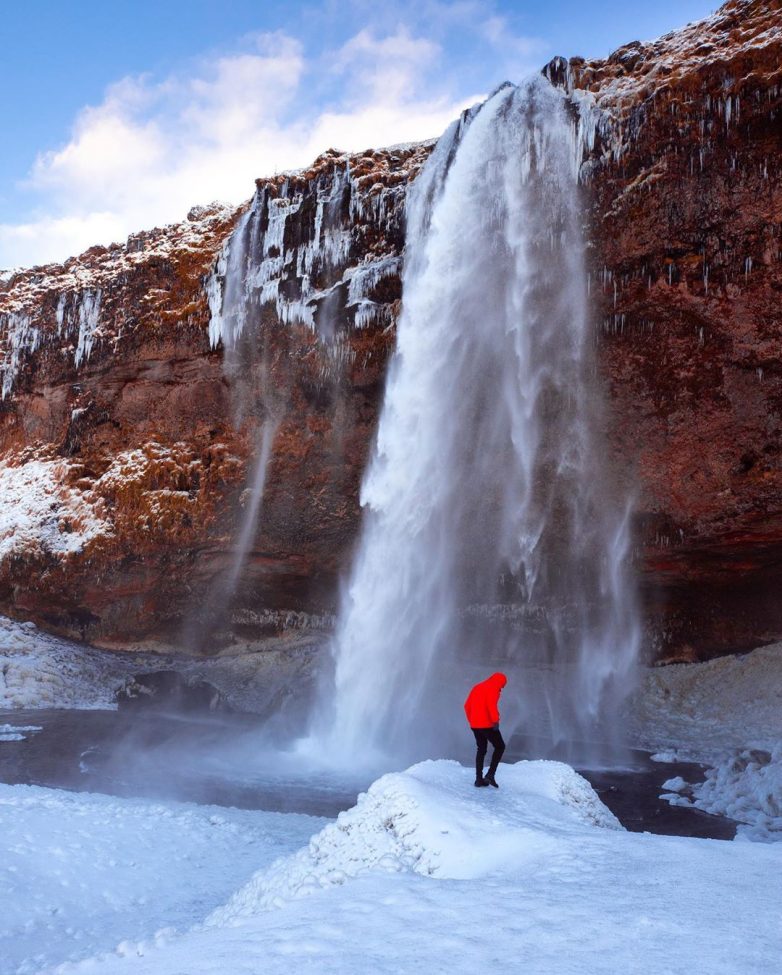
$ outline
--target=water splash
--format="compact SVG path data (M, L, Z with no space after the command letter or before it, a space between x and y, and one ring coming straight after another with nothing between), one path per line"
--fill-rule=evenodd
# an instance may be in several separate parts
M505 86L450 127L412 188L409 199L403 306L374 453L361 490L366 519L336 632L332 740L352 752L374 748L398 756L442 752L464 732L461 704L472 681L501 666L511 677L504 698L504 718L547 742L605 736L616 726L617 709L632 682L639 642L635 602L626 567L629 544L627 499L606 472L588 305L578 168L582 135L567 96L539 77L519 87Z

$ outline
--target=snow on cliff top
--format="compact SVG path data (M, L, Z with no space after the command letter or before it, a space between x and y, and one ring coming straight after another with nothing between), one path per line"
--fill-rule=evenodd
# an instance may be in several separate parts
M125 244L98 245L63 262L4 272L0 276L0 314L17 312L35 307L48 292L69 293L99 288L107 281L156 259L167 258L178 252L215 251L241 208L222 203L213 203L207 206L193 206L185 221L129 235Z
M615 107L622 110L662 88L674 84L683 76L711 65L723 66L728 86L734 79L728 76L728 61L740 65L747 54L757 61L760 49L782 45L782 22L778 0L730 0L710 16L647 42L634 41L620 47L605 60L590 60L579 64L580 59L574 59L577 76L576 85L592 91L600 108ZM778 81L782 79L778 59L773 61L773 73Z
M29 269L0 270L0 314L18 312L35 307L47 292L76 292L102 287L107 280L152 261L182 252L204 252L208 258L218 249L239 214L248 202L235 206L217 201L205 206L194 206L184 221L130 235L125 244L98 245L62 263L54 263ZM349 153L333 149L326 150L310 166L256 179L257 185L281 183L296 177L309 179L331 166L347 167L363 188L369 189L384 182L403 182L423 164L436 140L419 142Z

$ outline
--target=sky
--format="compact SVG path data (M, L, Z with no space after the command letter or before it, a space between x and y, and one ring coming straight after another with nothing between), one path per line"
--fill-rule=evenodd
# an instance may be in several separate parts
M0 269L61 260L94 244L125 240L129 232L182 219L192 205L218 199L237 204L252 195L254 178L309 164L326 147L354 150L437 136L460 110L506 80L518 81L557 55L603 57L628 40L648 40L713 12L716 0L592 0L323 0L319 2L243 0L0 0L0 101L5 135L0 160Z

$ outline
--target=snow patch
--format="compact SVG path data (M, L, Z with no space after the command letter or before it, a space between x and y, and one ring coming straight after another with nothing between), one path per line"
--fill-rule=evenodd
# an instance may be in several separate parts
M18 741L25 740L29 734L33 734L43 730L41 726L20 726L8 724L0 724L0 741Z
M100 651L44 633L31 623L21 623L0 616L0 709L22 708L29 709L50 708L115 709L115 691L138 669L138 662L118 655ZM21 732L33 729L14 729Z
M686 781L681 776L677 776L662 783L662 789L672 792L681 792L687 785Z
M668 750L666 751L656 752L650 756L650 760L655 762L671 764L679 761L679 756L675 750Z
M67 485L65 479L68 464L61 460L30 460L17 466L5 460L0 462L0 562L15 555L66 555L82 551L87 544L109 531L109 526L102 516L102 504L87 494Z

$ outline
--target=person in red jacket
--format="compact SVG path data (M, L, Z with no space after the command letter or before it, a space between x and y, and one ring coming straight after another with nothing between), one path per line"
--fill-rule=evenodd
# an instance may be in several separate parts
M500 672L492 674L488 679L475 685L471 690L464 704L464 709L477 744L475 787L482 787L490 785L498 789L495 774L505 749L505 743L499 729L500 717L498 707L499 697L507 682L506 676ZM493 752L487 776L483 776L483 766L489 742L493 745Z

